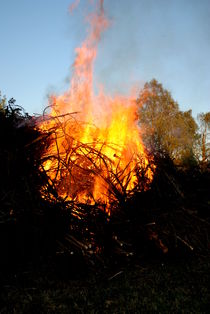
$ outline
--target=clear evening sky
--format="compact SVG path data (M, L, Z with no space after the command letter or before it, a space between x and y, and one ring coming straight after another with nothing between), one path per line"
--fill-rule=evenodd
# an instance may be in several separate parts
M106 92L112 93L116 92L126 94L134 85L139 91L145 82L155 78L162 83L164 87L170 91L173 97L179 104L181 110L192 109L194 117L200 112L206 112L210 110L210 0L104 0L105 12L112 22L110 27L103 35L99 48L95 72L96 81L104 85ZM75 54L74 49L85 38L87 26L84 21L87 11L93 10L89 0L81 0L79 5L71 15L68 11L73 0L0 0L0 91L9 98L14 97L21 106L30 114L39 113L47 106L47 95L53 92L60 93L67 89Z

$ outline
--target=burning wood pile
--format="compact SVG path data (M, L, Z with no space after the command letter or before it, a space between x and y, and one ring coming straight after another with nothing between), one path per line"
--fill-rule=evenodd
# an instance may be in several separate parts
M141 138L141 132L137 123L137 111L136 102L132 96L128 98L120 96L113 97L105 95L101 87L97 96L94 91L93 77L94 63L97 53L97 47L103 31L109 26L109 22L105 16L103 8L103 1L100 1L98 11L89 18L90 29L87 37L80 47L76 49L76 56L73 66L73 73L68 91L59 96L51 96L48 112L39 123L39 128L49 137L51 144L43 156L41 169L46 175L48 184L41 189L42 197L53 202L60 200L65 203L65 210L70 213L70 222L71 228L65 238L64 242L59 242L60 252L73 252L78 249L86 255L91 254L99 256L101 252L112 252L116 250L127 256L132 256L139 250L147 249L151 244L162 253L168 253L169 247L175 247L179 242L192 252L194 248L194 242L182 235L186 233L183 228L191 230L192 216L188 217L189 211L179 207L184 197L178 176L172 164L167 168L163 167L146 151ZM170 214L180 218L182 227L178 233L175 227L165 222L170 220ZM167 209L162 209L163 203L167 204Z
M90 32L81 47L76 49L76 57L73 67L73 74L69 90L61 96L51 96L50 105L42 118L27 119L30 123L23 123L26 119L21 117L16 111L11 111L8 121L13 117L11 128L16 135L17 129L22 130L25 141L17 147L17 151L23 152L24 158L14 159L14 166L8 165L7 171L2 167L3 177L1 195L1 213L6 212L12 223L9 228L7 220L1 221L6 227L2 234L2 239L9 238L5 246L19 238L28 239L31 234L31 243L36 243L37 248L35 255L53 255L56 251L59 256L68 256L77 255L93 263L132 258L152 252L160 254L169 254L183 248L188 252L206 251L209 244L209 216L200 217L198 211L191 202L187 203L186 198L194 192L192 177L177 169L169 158L156 159L148 153L141 140L141 131L138 126L136 102L133 97L106 96L101 87L99 94L95 95L93 85L93 67L97 52L97 47L102 31L108 27L109 23L104 14L102 0L98 12L90 17ZM5 166L6 155L10 155L11 149L5 144L0 156ZM203 180L202 174L198 172L199 182ZM28 243L26 247L32 247L33 253L35 245ZM209 183L209 174L205 174L205 180ZM193 187L190 191L185 190L188 185ZM22 252L26 252L25 244L22 245ZM207 205L207 200L203 199L203 207ZM11 184L14 178L16 183L14 188ZM4 183L9 181L8 190ZM12 193L16 196L12 203ZM23 187L17 182L24 182ZM204 187L204 195L208 194ZM15 119L21 123L15 124ZM7 176L6 172L14 177ZM24 162L23 168L19 166Z
M145 169L139 172L138 177L140 183L138 187L132 191L132 195L128 194L113 194L112 203L110 202L107 209L107 204L100 202L96 202L92 204L88 200L81 202L77 199L63 199L57 195L53 185L46 185L46 190L51 203L59 205L62 209L59 214L65 217L67 226L63 236L57 241L57 255L60 257L76 255L80 257L93 265L99 263L108 263L128 261L139 257L164 255L169 256L189 256L196 254L207 252L209 243L208 240L210 227L208 214L204 219L199 211L201 207L206 207L207 203L205 199L200 200L199 209L189 201L189 195L185 185L186 183L191 186L190 195L195 193L195 183L189 174L181 171L176 168L171 160L166 157L156 161L156 170L153 180L150 184L149 188L145 189L145 184L148 184L148 178L145 174ZM209 182L209 176L206 174L197 173L200 182L205 179ZM208 193L204 188L204 194Z
M2 257L1 262L8 266L14 261L30 259L35 260L45 256L58 256L55 258L67 259L70 263L75 259L97 265L97 263L110 263L124 261L149 255L163 255L170 256L184 253L188 255L208 252L209 246L209 209L208 200L209 172L202 172L198 167L187 171L176 168L170 158L150 159L147 165L139 163L135 170L136 185L131 189L126 190L121 180L113 168L104 168L112 171L108 177L102 178L108 188L106 196L111 198L107 203L99 199L94 201L91 194L85 197L83 201L76 197L72 197L71 190L67 183L67 190L60 194L60 188L65 188L65 181L79 167L79 175L74 177L75 182L80 181L81 173L92 190L95 173L98 174L98 169L90 159L84 160L83 167L76 166L69 171L67 165L71 165L72 161L66 162L71 155L70 150L68 155L50 154L51 148L58 130L55 121L59 121L64 117L54 118L54 127L46 131L37 130L37 125L32 118L26 115L22 115L21 111L10 106L0 113L1 123L1 147L0 151L1 161L1 197L0 201L1 221L1 243ZM78 153L73 150L78 159L84 156L83 149L89 150L90 154L96 154L95 149L90 146L78 146ZM52 178L48 169L43 166L55 160L58 173ZM103 167L107 157L96 153ZM67 115L69 126L74 125L75 121L72 115ZM152 182L148 174L148 170L153 173ZM84 169L87 163L91 169ZM130 178L129 171L126 178Z
M44 128L50 124L50 128L44 131L49 135L49 139L52 143L43 157L42 168L48 177L49 184L54 188L56 194L63 199L86 204L101 204L109 213L109 208L114 206L114 202L119 202L124 199L129 199L136 192L140 190L146 190L151 182L155 168L154 164L150 162L143 149L143 144L140 142L137 148L142 148L139 154L132 150L133 142L121 145L112 142L102 141L98 135L102 131L94 126L88 126L88 131L93 138L93 142L84 141L80 138L86 131L86 125L77 121L73 114L67 114L63 116L58 116L44 122ZM45 190L43 188L43 198L45 194ZM49 192L47 188L46 192Z

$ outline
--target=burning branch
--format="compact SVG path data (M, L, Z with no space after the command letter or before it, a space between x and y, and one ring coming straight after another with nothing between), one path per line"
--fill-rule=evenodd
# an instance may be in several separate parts
M140 173L148 171L147 166L142 161L141 156L134 154L126 164L118 155L122 149L117 145L100 141L96 138L96 141L84 143L80 141L80 132L85 129L85 124L77 121L73 114L69 114L54 117L42 124L42 128L48 131L52 140L52 145L48 152L43 157L43 163L42 165L52 184L56 188L58 195L70 200L77 200L84 203L86 202L93 203L97 201L101 201L106 204L118 201L120 202L128 197L136 190L136 186L140 183ZM92 133L97 134L97 127L91 126ZM111 150L113 158L106 154L106 150ZM148 185L144 182L144 188L147 188Z

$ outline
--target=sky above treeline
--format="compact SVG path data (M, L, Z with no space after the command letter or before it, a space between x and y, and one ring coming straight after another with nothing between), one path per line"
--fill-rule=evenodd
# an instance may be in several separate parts
M155 78L167 89L171 92L172 96L178 103L182 111L191 109L195 118L199 112L206 112L210 110L210 0L104 0L104 6L105 12L111 23L110 27L104 32L99 46L94 75L96 82L100 82L104 87L106 93L127 95L134 88L138 93L145 83ZM1 41L0 56L0 90L8 99L12 97L30 114L41 113L48 104L48 95L55 93L59 94L68 89L75 55L75 48L81 45L87 33L88 25L85 20L86 15L94 10L94 0L82 0L71 14L69 8L74 1L70 0L38 0L34 1L22 0L0 0L0 37Z

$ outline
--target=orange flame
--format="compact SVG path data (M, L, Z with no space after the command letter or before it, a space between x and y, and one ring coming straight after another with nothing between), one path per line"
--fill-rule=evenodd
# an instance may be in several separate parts
M94 63L97 53L97 47L103 31L109 26L109 22L105 16L103 6L103 0L101 0L96 14L91 15L88 19L90 26L90 32L80 48L76 48L76 57L73 66L73 73L69 90L62 95L51 97L51 119L46 120L42 123L41 128L52 132L53 142L47 154L47 160L43 165L49 176L56 187L59 195L82 202L102 202L108 204L119 194L126 194L133 190L137 184L137 168L145 169L148 180L152 180L152 171L147 168L149 161L145 151L137 124L136 103L133 98L117 97L112 98L104 94L102 88L98 95L94 94L93 81L93 71Z

